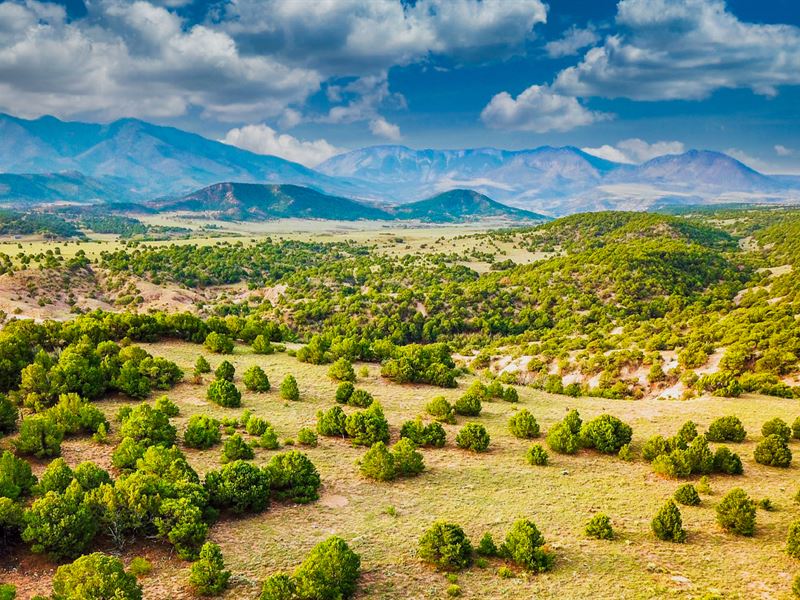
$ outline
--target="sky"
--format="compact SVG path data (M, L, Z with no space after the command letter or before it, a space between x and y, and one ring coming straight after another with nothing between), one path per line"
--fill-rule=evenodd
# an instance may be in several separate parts
M607 159L633 163L694 148L724 151L765 173L800 173L800 3L796 0L504 0L141 0L68 0L60 2L9 0L0 3L0 111L26 118L50 114L62 119L105 122L128 116L175 126L260 153L274 154L313 166L342 151L377 144L401 144L416 148L461 148L490 146L511 149L571 145Z

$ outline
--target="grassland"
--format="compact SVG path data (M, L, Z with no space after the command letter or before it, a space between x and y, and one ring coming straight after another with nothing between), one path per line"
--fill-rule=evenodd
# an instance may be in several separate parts
M238 519L226 518L212 528L211 539L220 544L234 577L226 598L256 598L261 580L278 570L292 570L314 544L332 533L343 535L362 558L363 572L358 598L443 598L449 582L415 558L416 541L431 522L442 517L462 524L475 543L488 530L499 540L514 520L523 516L535 520L558 559L554 570L548 574L503 579L497 576L498 561L485 568L473 567L457 577L465 598L701 598L715 592L726 598L790 598L791 580L799 566L782 552L787 528L799 513L793 498L798 486L797 467L778 469L756 465L751 456L763 421L776 416L791 422L799 412L795 401L753 396L731 399L703 397L687 401L659 400L622 401L555 396L520 387L520 403L487 402L478 421L485 425L493 439L488 454L471 454L454 447L455 433L462 424L446 426L449 441L443 449L423 450L427 469L420 477L381 484L361 478L354 463L365 451L351 447L346 440L322 438L318 447L305 450L322 474L323 488L320 501L304 506L274 505L267 513ZM681 508L689 541L682 546L657 541L649 531L650 518L680 483L659 478L641 458L630 463L584 450L576 456L552 455L548 467L531 467L523 461L528 442L511 437L506 428L508 417L522 407L530 409L545 430L573 407L586 419L608 411L633 426L635 447L655 433L670 435L687 419L695 420L702 432L713 418L728 414L739 415L748 431L748 441L730 446L744 458L745 474L741 477L711 476L712 495L703 497L701 506ZM246 366L260 364L273 382L273 391L265 394L244 393L243 409L223 409L204 401L205 385L183 382L168 394L182 409L174 421L181 432L192 413L237 417L245 408L271 421L281 439L293 438L301 426L314 426L316 410L332 406L335 384L327 378L327 367L302 364L286 354L256 355L241 345L230 359L237 367L237 385ZM402 422L423 413L425 402L442 393L453 402L473 377L463 377L457 390L392 384L380 378L377 365L368 365L370 374L357 382L383 404L395 441ZM143 554L155 563L153 573L142 580L146 599L191 598L185 583L189 565L170 555L165 545L145 542L125 549L124 560ZM778 509L773 512L758 511L756 536L745 539L722 532L715 523L714 506L729 488L741 486L756 499L769 497ZM2 560L0 580L15 582L23 600L48 591L54 564L20 550ZM103 447L81 439L64 443L64 457L71 465L90 458L108 469L115 440ZM153 354L165 356L189 371L201 349L198 345L173 342L144 345ZM599 510L611 516L619 537L611 542L590 540L583 535L584 523ZM184 449L200 475L219 466L220 446L204 451ZM299 379L301 402L283 402L274 388L290 372ZM110 398L97 403L110 417L129 400ZM258 449L255 462L264 465L275 452ZM220 356L208 356L213 367L221 361Z

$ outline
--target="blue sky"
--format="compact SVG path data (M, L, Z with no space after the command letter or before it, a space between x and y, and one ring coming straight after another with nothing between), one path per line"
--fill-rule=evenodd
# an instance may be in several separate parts
M701 147L725 151L763 171L800 173L800 4L794 0L515 0L341 0L326 5L309 0L161 1L77 0L53 3L15 0L0 3L0 110L28 118L50 113L65 119L103 121L129 116L188 129L260 152L276 154L312 165L341 150L383 143L442 148L488 146L516 148L572 144L609 159L636 163L661 153Z

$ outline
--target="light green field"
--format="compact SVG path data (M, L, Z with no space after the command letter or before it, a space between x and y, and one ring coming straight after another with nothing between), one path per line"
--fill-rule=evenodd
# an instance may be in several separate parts
M478 420L491 434L490 452L476 455L454 447L454 436L462 424L445 426L449 437L444 449L424 449L426 470L420 477L379 484L359 477L355 462L366 450L351 447L346 440L321 438L318 448L304 449L322 474L321 500L305 506L275 505L263 514L236 519L226 516L212 528L210 538L219 544L234 575L226 598L257 598L260 581L276 571L293 569L315 543L334 533L342 535L363 560L359 598L402 599L445 598L446 577L421 564L415 556L416 543L428 524L439 518L460 523L475 544L487 530L499 541L516 518L534 519L558 559L551 573L502 579L497 574L499 560L482 569L475 566L457 576L465 599L577 598L698 598L715 591L727 598L790 598L791 581L800 565L783 552L787 528L800 514L793 498L800 483L797 466L785 469L758 466L751 458L762 422L777 415L790 422L800 413L795 401L749 396L736 399L704 398L687 401L622 401L554 396L519 387L520 403L488 402ZM655 540L649 529L650 519L681 483L659 478L641 458L631 463L585 450L574 456L552 455L549 467L528 466L523 459L530 442L514 438L506 431L508 417L521 407L529 408L545 431L571 408L577 408L585 420L607 411L627 421L634 429L634 446L656 433L672 435L684 421L692 418L703 432L713 418L731 413L740 417L749 433L746 443L729 445L742 457L746 473L740 477L711 476L713 495L704 497L700 507L681 507L688 540L683 546ZM332 407L335 384L327 378L327 366L305 365L284 354L259 356L240 346L230 360L237 366L237 386L247 365L261 364L276 389L284 375L294 373L301 387L301 402L282 402L275 389L267 394L244 393L242 409L225 409L205 402L205 386L184 382L168 394L182 409L175 421L180 434L192 413L207 413L219 417L240 415L244 408L271 421L281 439L293 438L302 426L315 426L317 409ZM370 376L357 382L381 401L396 442L401 423L423 413L425 403L436 394L455 401L472 378L461 378L459 390L394 385L380 378L377 365L369 365ZM154 572L143 580L146 599L188 598L188 567L160 544L144 543L125 549L124 560L143 554L154 562ZM725 533L716 525L714 508L726 491L739 485L756 499L769 497L778 508L775 512L758 511L756 535L748 539ZM14 571L5 560L0 578L15 581L23 599L46 592L54 567L44 558L25 555ZM64 443L64 457L71 465L90 458L108 468L115 438L110 446L98 446L81 439ZM150 352L170 358L190 373L201 346L174 342L144 345ZM585 522L599 510L609 515L619 536L613 542L589 540L582 534ZM207 451L184 450L200 474L220 466L220 445ZM126 401L111 399L98 403L110 416ZM265 464L276 451L256 450L256 464ZM222 361L221 356L208 356L213 368ZM388 506L396 509L396 517L386 513Z

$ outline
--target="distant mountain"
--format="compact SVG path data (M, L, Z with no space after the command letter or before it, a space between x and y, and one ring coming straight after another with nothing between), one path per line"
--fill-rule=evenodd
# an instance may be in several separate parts
M164 211L182 211L210 213L217 216L242 220L258 220L282 218L309 218L339 220L354 220L367 219L372 220L393 218L390 213L346 198L326 195L309 188L293 185L271 185L227 182L212 185L177 199L152 203L152 206Z
M0 204L12 204L16 206L21 206L44 202L53 202L64 201L84 203L93 202L114 202L125 197L125 191L111 181L103 182L85 176L77 171L52 174L24 174L0 173Z
M442 193L428 199L395 207L392 211L396 218L418 220L423 222L438 223L448 223L474 221L490 218L499 218L509 220L538 221L545 220L549 218L532 212L503 205L482 194L471 190L458 189Z

